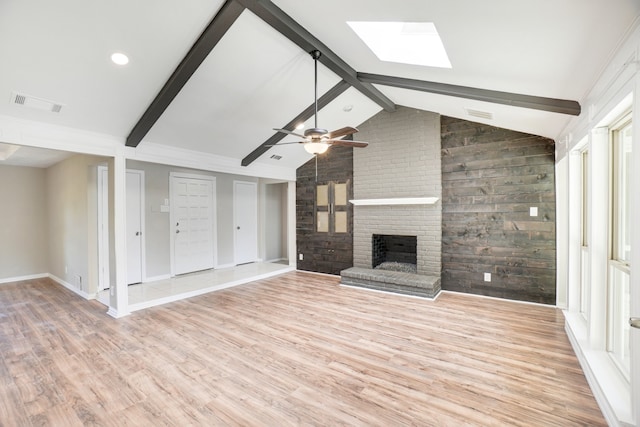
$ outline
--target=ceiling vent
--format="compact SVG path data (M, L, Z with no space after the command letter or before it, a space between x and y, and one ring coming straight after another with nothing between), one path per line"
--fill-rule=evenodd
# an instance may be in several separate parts
M275 155L275 154L270 157L270 158L275 160L279 160L283 157L279 155Z
M493 113L484 111L467 108L465 108L467 115L487 120L492 120L493 118Z
M13 92L11 98L11 103L21 105L32 108L56 113L60 112L64 104L57 103L53 101L48 100L27 95L15 92Z

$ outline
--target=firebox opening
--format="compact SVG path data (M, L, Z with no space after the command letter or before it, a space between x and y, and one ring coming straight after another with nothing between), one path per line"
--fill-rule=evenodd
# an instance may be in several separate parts
M386 235L374 234L372 237L372 268L397 271L416 273L417 255L417 236Z

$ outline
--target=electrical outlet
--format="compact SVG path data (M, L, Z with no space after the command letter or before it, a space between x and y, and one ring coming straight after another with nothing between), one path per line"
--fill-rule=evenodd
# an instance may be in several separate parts
M535 217L538 216L538 207L530 207L530 215L531 217Z
M486 273L485 271L484 276L484 281L487 282L491 282L491 273Z
M299 255L299 259L301 262L304 258L303 254L301 252Z

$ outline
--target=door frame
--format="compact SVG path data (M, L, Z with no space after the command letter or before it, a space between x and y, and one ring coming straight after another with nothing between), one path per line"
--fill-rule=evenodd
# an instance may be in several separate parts
M259 209L258 184L257 182L234 180L233 183L233 230L234 252L234 265L238 265L238 250L237 233L236 233L238 225L237 220L237 194L236 190L238 183L243 185L247 184L255 188L255 200L256 208L254 213L256 230L255 237L255 256L252 261L247 261L247 263L260 261L260 256L258 252L259 248L259 218L258 213Z
M109 170L108 166L102 165L97 165L97 195L98 249L98 292L105 290L110 288L110 253L109 236L110 232L109 221L109 179L108 174Z
M146 249L145 251L146 243L145 201L145 174L144 170L132 169L127 168L125 176L125 189L126 187L126 174L132 173L140 176L140 212L141 252L141 257L140 261L141 267L141 283L146 282ZM127 262L130 260L127 254ZM125 231L126 229L126 219L125 221Z
M181 178L205 180L210 181L212 186L212 198L211 203L212 221L212 225L213 265L213 269L218 268L218 254L217 245L218 241L217 220L217 199L216 176L208 175L180 172L169 172L169 202L170 206L169 215L169 230L170 252L170 271L171 277L176 276L175 261L175 229L176 231L175 220L176 214L174 210L173 190L174 182L174 178Z

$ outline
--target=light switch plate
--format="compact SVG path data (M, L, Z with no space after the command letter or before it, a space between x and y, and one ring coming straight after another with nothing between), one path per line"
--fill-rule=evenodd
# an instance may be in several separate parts
M537 216L538 216L538 207L530 207L530 216L534 217Z
M484 273L484 281L487 282L491 282L491 273Z

